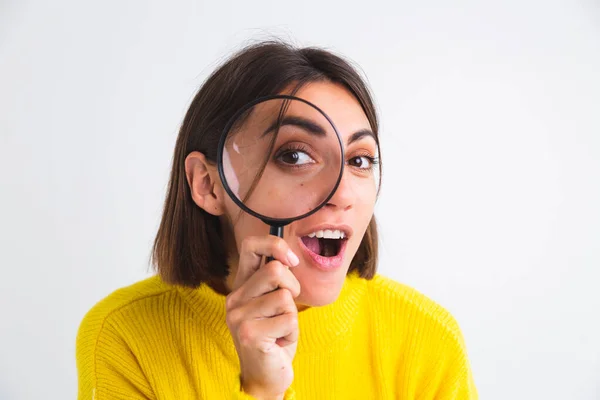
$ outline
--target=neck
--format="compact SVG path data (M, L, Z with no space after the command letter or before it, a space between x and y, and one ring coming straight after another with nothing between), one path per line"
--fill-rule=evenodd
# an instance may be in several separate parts
M359 314L358 309L367 292L366 281L353 271L347 277L339 295L333 303L317 307L310 307L298 314L298 322L302 329L302 333L297 352L304 352L329 351L332 345L338 338L351 332L354 322ZM196 288L190 288L178 285L178 290L186 299L192 308L196 310L199 317L203 319L203 326L209 327L220 336L230 341L231 335L226 320L225 295L216 292L210 285L204 284ZM231 343L231 350L234 350L233 343Z

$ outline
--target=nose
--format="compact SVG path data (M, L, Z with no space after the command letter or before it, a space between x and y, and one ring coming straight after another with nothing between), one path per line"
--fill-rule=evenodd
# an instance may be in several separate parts
M351 181L351 177L347 177L347 172L345 171L339 184L334 194L331 198L326 205L327 208L334 209L348 210L352 208L356 198L356 194L353 186Z

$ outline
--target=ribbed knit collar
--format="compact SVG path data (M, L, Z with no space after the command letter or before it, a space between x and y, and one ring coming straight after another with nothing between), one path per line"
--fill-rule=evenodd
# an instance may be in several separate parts
M334 341L347 334L353 324L366 291L366 281L358 276L358 272L352 272L347 276L339 296L333 303L320 307L312 307L298 313L300 336L297 353L316 351L327 347ZM216 292L208 285L202 284L199 288L193 289L182 287L178 288L180 293L197 314L201 323L208 327L217 335L230 340L231 338L226 322L225 296Z

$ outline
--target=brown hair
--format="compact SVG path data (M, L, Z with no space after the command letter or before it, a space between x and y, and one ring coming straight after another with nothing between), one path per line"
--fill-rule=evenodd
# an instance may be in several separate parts
M161 222L154 243L152 254L152 263L164 281L197 288L202 282L221 282L228 276L227 253L220 219L197 206L192 199L184 168L186 158L192 151L200 151L210 161L216 163L218 142L222 131L230 118L247 103L260 97L279 93L291 84L295 84L297 89L308 83L318 81L328 81L340 84L347 88L360 103L369 121L374 134L378 138L378 122L375 108L368 87L354 67L347 61L323 49L317 48L300 48L278 41L267 41L249 46L236 53L209 76L193 99L181 126L176 143L171 174ZM351 263L350 271L358 270L361 277L371 279L376 271L378 254L376 221L374 215L356 254Z

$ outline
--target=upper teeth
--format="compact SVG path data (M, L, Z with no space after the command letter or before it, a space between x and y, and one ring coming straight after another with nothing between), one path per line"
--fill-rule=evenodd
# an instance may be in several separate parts
M344 239L346 235L343 231L337 230L319 230L306 235L311 238L315 237L319 238L336 239Z

